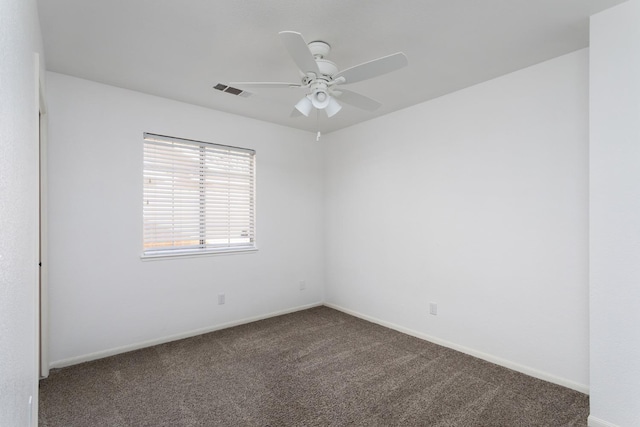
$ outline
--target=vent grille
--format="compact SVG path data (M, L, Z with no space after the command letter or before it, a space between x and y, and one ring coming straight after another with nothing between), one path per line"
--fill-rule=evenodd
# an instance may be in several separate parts
M251 93L246 91L219 83L218 82L213 88L220 91L234 95L243 97L247 97L251 96Z

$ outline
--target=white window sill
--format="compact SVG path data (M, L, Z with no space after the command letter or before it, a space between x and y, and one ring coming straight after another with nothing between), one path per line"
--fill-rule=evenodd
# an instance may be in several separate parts
M256 247L252 248L227 249L221 250L197 251L186 251L182 252L176 251L169 251L161 253L147 254L142 253L140 257L142 261L152 261L170 259L196 258L201 257L224 255L244 254L248 254L257 252L259 248Z

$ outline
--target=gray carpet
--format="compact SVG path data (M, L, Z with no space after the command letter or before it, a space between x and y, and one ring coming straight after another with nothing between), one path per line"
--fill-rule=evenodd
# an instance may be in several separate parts
M467 355L372 324L324 306L53 371L40 385L40 427L239 426L531 426L586 426L589 399L586 395L512 371Z

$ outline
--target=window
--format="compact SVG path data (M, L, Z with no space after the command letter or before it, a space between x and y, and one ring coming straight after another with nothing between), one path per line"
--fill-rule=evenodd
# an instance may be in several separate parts
M255 249L255 151L247 149L144 133L143 240L143 256L158 256L239 251Z

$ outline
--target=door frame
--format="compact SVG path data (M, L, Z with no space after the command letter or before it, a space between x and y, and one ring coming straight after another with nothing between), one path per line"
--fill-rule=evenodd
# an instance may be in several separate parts
M47 158L48 112L46 103L44 67L41 67L40 55L36 53L36 66L38 118L38 223L37 249L38 261L38 287L37 291L38 301L36 309L37 314L38 336L38 369L40 378L46 378L49 374L49 331L48 322L49 318L48 307L48 249L47 193Z

